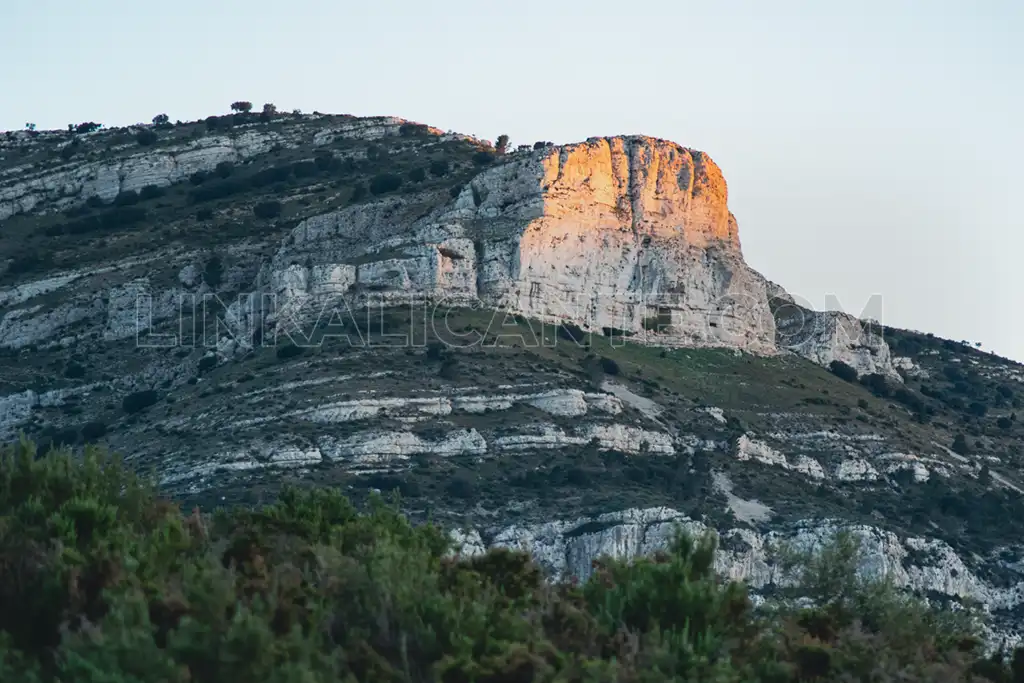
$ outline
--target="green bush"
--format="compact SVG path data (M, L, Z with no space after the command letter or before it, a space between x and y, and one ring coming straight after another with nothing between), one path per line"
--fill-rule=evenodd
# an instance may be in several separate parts
M836 376L845 381L853 383L857 382L859 376L857 370L851 366L839 360L833 360L829 366L829 370Z
M714 572L715 538L679 536L665 551L631 562L599 558L588 580L548 583L541 568L525 553L497 548L476 556L453 556L445 533L435 525L412 526L395 507L374 496L362 513L334 489L286 489L272 506L186 514L102 450L88 446L81 457L55 451L40 457L30 442L0 448L0 680L21 683L220 683L478 681L709 683L828 681L1008 681L1023 668L1024 654L1017 653L1007 662L982 656L971 620L898 593L890 584L857 578L858 548L842 533L815 555L791 554L786 565L799 581L792 594L812 598L810 608L783 601L758 611L742 584L722 579ZM451 494L471 498L477 495L471 474L463 471L450 479ZM401 488L400 480L380 477L369 482L382 488Z
M151 184L143 187L139 192L139 198L142 200L150 200L165 196L165 188Z
M136 136L136 142L141 146L150 146L156 143L159 138L156 132L150 129L141 129Z
M133 190L127 190L119 193L114 200L114 205L119 207L124 206L131 206L137 204L140 199L139 193Z
M413 182L418 183L423 182L426 178L426 170L418 167L410 170L409 175L409 179Z
M257 203L253 209L254 214L257 218L264 219L271 219L280 216L282 209L282 205L279 201L273 200Z
M133 414L153 405L158 401L158 395L156 391L151 389L132 393L124 397L122 403L122 407L125 412L129 414Z
M388 173L383 173L372 178L369 185L369 189L372 194L378 195L398 190L402 184L402 178L396 174Z
M276 350L276 357L281 360L285 360L300 356L304 352L304 348L291 343L287 344L287 345L280 347Z
M444 159L437 159L430 162L429 171L433 176L440 177L447 175L449 172L450 166L448 160Z

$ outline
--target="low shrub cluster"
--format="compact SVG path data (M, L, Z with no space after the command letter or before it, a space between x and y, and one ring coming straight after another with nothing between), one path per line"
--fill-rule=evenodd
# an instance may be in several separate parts
M714 539L680 536L667 551L631 563L601 558L587 582L549 582L528 554L501 549L470 557L452 556L446 534L433 525L412 526L395 507L375 497L361 513L336 491L287 489L270 507L186 514L104 452L91 447L79 458L58 451L39 457L31 443L22 442L0 450L0 680L19 683L82 682L138 683L478 681L627 682L700 681L1020 681L1022 658L983 657L970 621L899 594L889 584L858 581L856 545L842 535L820 555L798 560L799 591L812 600L813 607L795 607L791 601L756 611L743 584L722 579L713 572ZM471 495L472 481L452 480L453 495Z

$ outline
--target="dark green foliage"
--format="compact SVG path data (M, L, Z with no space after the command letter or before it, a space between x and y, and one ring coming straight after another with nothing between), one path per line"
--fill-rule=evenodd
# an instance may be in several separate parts
M204 280L209 287L215 289L221 284L223 273L223 264L219 255L213 254L207 261L205 265L203 274Z
M65 368L64 375L66 378L73 379L79 379L84 377L86 373L83 365L73 360L68 362Z
M431 162L429 168L430 174L437 177L441 177L446 175L449 173L450 167L448 160L444 159L436 159Z
M189 195L191 202L198 203L220 199L244 192L248 189L244 181L236 179L226 179L208 183L202 187L192 190Z
M8 265L6 272L10 274L22 274L41 270L52 265L52 256L49 252L29 251L29 252L16 255L14 257Z
M274 200L257 203L253 209L254 214L257 218L264 219L270 219L278 217L281 214L282 208L281 202Z
M150 184L143 187L139 192L139 198L142 200L150 200L158 198L165 195L165 189L159 186Z
M472 161L478 165L487 165L492 163L495 158L495 153L484 150L481 150L473 155Z
M423 182L426 178L426 170L420 167L412 169L409 173L409 179L413 182L418 183Z
M321 152L323 153L318 153L314 160L317 169L323 172L334 169L340 166L340 162L334 155L329 152Z
M970 453L970 447L964 434L961 433L956 435L952 444L951 448L954 452L962 455L966 455Z
M463 185L455 185L450 188L449 193L450 197L454 199L458 197L461 193L463 189Z
M196 213L196 220L203 222L207 221L212 219L214 214L213 210L208 208L201 208Z
M154 390L150 389L132 393L124 397L122 401L122 407L125 412L129 414L133 414L153 405L158 401L158 393Z
M83 441L92 442L100 438L106 434L107 430L107 424L101 421L93 421L83 425L80 430Z
M849 365L839 360L833 360L829 366L829 370L838 377L848 382L856 382L859 376L857 371Z
M287 181L292 174L292 165L286 165L284 166L276 166L261 170L250 177L250 184L254 187L258 188L277 183Z
M451 556L444 531L432 525L413 526L393 507L374 497L362 514L335 490L285 490L275 504L261 509L237 508L209 517L196 511L187 516L100 449L88 448L81 459L59 452L40 457L27 441L0 452L0 680L22 683L157 683L412 681L710 683L893 680L915 683L970 680L1013 681L1024 657L1015 653L1008 663L981 655L975 633L965 620L896 593L889 585L856 578L857 551L843 536L794 567L799 593L813 598L813 608L786 607L759 615L742 584L721 579L714 573L715 540L680 536L664 551L632 563L600 558L586 583L547 583L540 568L524 553L499 548L474 557ZM472 474L458 471L447 484L451 494L472 500L477 494ZM386 490L403 488L400 478L373 475L368 484Z
M572 323L562 323L558 328L557 333L558 337L565 340L574 342L578 344L583 344L586 339L586 333L578 326Z
M198 171L190 175L189 179L191 184L196 186L200 185L206 181L209 177L209 173L202 171Z
M113 202L115 206L131 206L137 204L140 198L138 192L131 190L120 192L115 198Z
M234 165L228 161L222 161L215 166L214 173L221 178L228 178L234 171Z
M352 194L350 198L350 202L356 202L362 199L366 196L367 192L366 185L362 183L357 183L353 188Z
M103 125L95 122L84 122L75 126L75 134L85 134L93 132L97 130Z
M217 359L216 355L210 355L202 358L199 362L197 368L198 373L201 375L216 367L217 363Z
M618 363L614 360L603 356L600 360L601 369L607 374L612 375L618 375L620 371Z
M251 102L247 101L236 101L231 104L231 111L237 112L245 114L250 112L253 106Z
M430 130L426 125L413 123L404 123L399 128L400 135L404 137L408 137L427 134Z
M497 155L503 155L506 153L509 141L509 136L506 134L500 134L495 143L495 151Z
M147 216L147 212L145 208L137 206L120 206L107 211L99 215L87 216L76 221L52 226L45 231L49 235L75 235L128 228L145 220Z
M141 129L136 136L136 142L141 146L150 146L156 143L159 138L156 132L150 129Z
M296 178L303 178L315 175L318 171L318 165L313 161L300 161L292 165L292 172Z
M383 173L372 178L369 185L369 189L372 194L378 195L398 190L402 184L402 180L401 176L391 173Z
M884 398L890 396L890 388L883 374L873 373L863 376L859 381L873 393L877 396Z
M70 159L80 150L81 146L77 138L76 138L71 142L63 147L62 147L59 154L62 160L66 161Z
M281 360L284 360L296 357L302 354L304 350L304 348L291 343L280 347L276 351L276 357Z

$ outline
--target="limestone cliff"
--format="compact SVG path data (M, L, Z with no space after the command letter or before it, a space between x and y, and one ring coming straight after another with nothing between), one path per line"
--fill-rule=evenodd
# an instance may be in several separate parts
M597 332L617 330L666 346L727 346L764 354L775 352L774 321L769 310L765 281L743 262L735 219L727 208L727 187L721 172L707 155L665 141L642 137L615 137L517 155L473 178L453 201L415 217L423 207L409 200L391 200L311 218L296 228L264 276L283 311L320 311L327 301L370 293L394 301L423 296L455 303L476 302L549 321L568 320Z

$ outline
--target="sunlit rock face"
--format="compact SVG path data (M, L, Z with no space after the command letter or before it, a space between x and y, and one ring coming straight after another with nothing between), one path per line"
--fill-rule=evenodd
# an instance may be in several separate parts
M309 219L297 227L264 276L284 311L322 310L324 301L368 294L393 302L426 297L453 303L475 302L546 320L568 320L594 331L624 330L650 342L670 346L727 346L759 353L775 352L775 324L767 305L766 281L743 262L735 220L727 208L727 185L718 167L705 155L665 141L642 137L613 137L520 155L476 176L451 202L429 211L409 199L391 199Z

